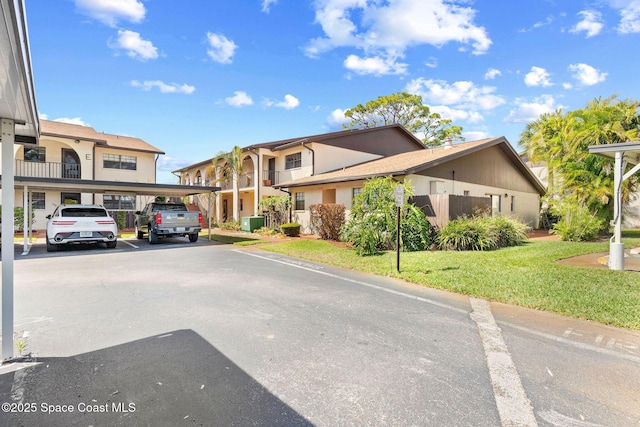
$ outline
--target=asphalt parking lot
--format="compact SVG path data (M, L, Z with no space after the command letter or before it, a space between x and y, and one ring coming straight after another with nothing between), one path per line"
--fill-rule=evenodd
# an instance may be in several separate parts
M61 246L57 251L51 252L47 252L44 239L34 239L28 246L27 252L24 249L24 245L22 241L15 243L15 261L23 257L35 258L68 256L83 255L97 255L112 252L135 252L153 250L165 249L187 245L194 246L202 246L221 245L221 243L214 241L210 241L202 237L195 242L189 242L188 238L184 237L161 238L157 244L151 245L147 239L138 239L134 237L123 239L119 239L116 248L110 249L106 248L105 244L73 244Z
M8 404L0 416L0 425L284 425L537 425L533 422L516 423L522 414L542 426L638 426L640 412L640 334L531 310L475 300L459 295L274 254L250 246L243 248L202 240L168 239L156 245L134 239L128 244L120 240L116 248L76 247L48 254L44 245L35 244L29 254L15 256L15 330L31 359L0 367L0 402ZM491 361L511 360L511 372L501 384ZM518 390L514 406L499 404L502 392L507 396ZM485 334L504 338L500 344L486 349Z

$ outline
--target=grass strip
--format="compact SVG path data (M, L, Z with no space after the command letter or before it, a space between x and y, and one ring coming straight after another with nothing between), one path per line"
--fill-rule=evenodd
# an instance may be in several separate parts
M557 260L585 254L608 251L609 243L588 243L545 241L532 241L520 246L485 252L475 251L460 252L448 251L436 251L401 253L401 272L397 274L395 266L395 252L388 252L373 256L363 257L357 256L354 250L337 246L325 241L301 240L261 246L265 250L383 276L398 277L413 283L501 302L537 309L625 328L640 330L640 273L559 264ZM640 234L634 234L632 239L625 239L626 247L640 246Z

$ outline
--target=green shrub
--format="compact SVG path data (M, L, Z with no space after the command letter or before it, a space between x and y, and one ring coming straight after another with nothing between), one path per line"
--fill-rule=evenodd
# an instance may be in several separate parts
M520 222L515 219L508 217L497 217L492 219L492 225L496 228L497 238L497 243L498 247L518 246L523 244L528 240L527 233L531 229L527 225Z
M286 235L291 237L295 237L299 236L300 232L300 224L294 223L287 223L280 226L280 228L281 232Z
M491 250L497 248L497 234L485 217L475 217L473 218L464 217L448 222L440 231L438 235L438 245L441 249L462 251L469 250Z
M319 235L322 240L340 240L340 231L345 221L345 206L342 204L313 204L309 206L310 214L310 225L313 232Z
M23 231L24 227L24 208L20 206L14 206L14 229L17 231ZM35 213L33 209L31 211L31 218L30 225L33 225L35 221ZM2 207L0 204L0 225L1 223L1 219Z
M595 240L603 226L603 220L599 218L588 210L588 208L574 201L563 201L554 208L554 213L558 215L559 219L550 231L553 234L557 234L565 241L590 241Z
M221 223L220 225L220 229L224 230L233 231L240 231L241 227L239 223L235 221L228 221L230 222Z
M418 250L425 238L424 234L425 230L431 231L431 227L425 226L428 222L422 213L408 206L407 201L413 194L413 189L408 181L401 183L397 182L391 177L368 179L361 191L354 199L349 219L341 231L341 239L352 243L358 255L372 255L385 250L389 250L395 248L397 219L396 215L395 188L399 185L404 185L405 207L409 215L401 221L406 224L401 231L401 238L408 243L407 250ZM418 230L420 231L419 237L412 235Z
M441 249L462 251L467 250L478 250L482 251L491 250L503 247L522 245L527 239L528 226L512 218L504 217L491 217L484 215L472 217L462 217L448 223L440 231L437 238L438 244Z
M122 210L118 210L116 214L117 218L116 220L119 231L125 229L126 225L126 212Z
M265 227L261 227L261 228L254 231L254 233L261 235L273 235L278 233L278 230L273 228Z
M408 252L419 251L423 251L428 249L432 243L435 237L435 230L429 222L426 216L422 210L414 205L405 205L406 212L401 222L401 250Z

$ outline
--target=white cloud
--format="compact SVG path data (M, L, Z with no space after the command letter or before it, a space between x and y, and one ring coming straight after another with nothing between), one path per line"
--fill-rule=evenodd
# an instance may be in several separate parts
M389 59L404 57L405 50L412 46L427 44L439 47L451 42L461 43L464 47L470 46L473 54L484 54L492 43L484 28L474 24L476 12L473 8L452 4L443 0L435 0L427 2L423 0L397 0L390 2L363 0L319 0L314 2L316 22L322 26L324 36L311 40L305 50L307 56L314 57L338 47L351 47L362 50L366 58L389 58L380 62L389 64ZM353 56L344 63L363 69L372 66L361 64L362 59ZM399 69L395 67L382 68L378 65L377 69L397 74ZM355 64L354 58L360 60Z
M208 56L216 62L223 64L228 64L232 62L232 59L238 46L231 40L227 39L224 35L212 33L208 32L207 37L209 47L207 50Z
M233 97L229 97L225 98L225 102L229 105L236 107L239 107L253 105L253 101L251 97L247 93L243 91L235 91Z
M299 100L292 95L286 94L283 101L279 102L267 99L264 99L263 103L266 107L270 107L274 106L282 108L289 110L296 108L299 104Z
M609 0L611 7L618 10L621 16L621 20L617 30L623 34L637 33L640 32L640 0Z
M573 77L581 84L585 86L592 86L598 83L605 81L608 73L602 73L593 67L589 65L582 63L577 64L571 64L568 69L573 73Z
M271 12L270 11L270 8L272 4L276 4L278 0L262 0L262 12L267 13Z
M145 8L142 2L137 0L75 0L76 7L80 12L105 24L112 27L116 27L119 21L123 20L134 23L139 23L144 19L146 12Z
M531 102L527 102L523 99L515 99L516 108L511 110L508 115L504 120L505 123L513 124L518 123L526 123L537 120L542 114L554 112L557 108L558 109L563 107L555 104L555 99L550 95L543 95L540 97L536 98Z
M406 85L405 90L410 93L420 95L424 103L429 106L431 111L440 114L443 118L455 121L464 121L468 123L478 123L483 121L484 117L481 111L489 111L498 107L506 102L503 97L495 94L497 88L489 86L477 86L471 81L458 81L450 84L442 80L418 78L411 81Z
M177 159L164 155L159 157L157 165L157 169L160 171L168 171L170 172L182 168L191 164L193 164L193 162L185 160Z
M566 82L562 84L562 86L565 90L569 90L573 88L573 85L571 83L567 82Z
M195 91L195 87L185 84L178 84L174 83L170 84L167 84L159 80L149 81L140 82L136 80L131 81L131 87L141 88L142 90L149 91L154 88L158 88L161 93L171 93L190 94Z
M462 134L466 141L473 141L477 140L484 139L491 137L493 135L489 134L486 130L476 130L474 131L463 131Z
M327 118L327 123L331 129L337 129L342 128L343 125L348 125L352 119L347 118L344 114L346 110L338 109L334 109L331 113Z
M532 66L531 71L525 75L524 83L528 86L538 86L547 87L552 86L550 79L550 73L548 73L546 69L540 67Z
M274 104L278 107L284 108L288 110L296 108L300 103L298 99L292 95L288 94L286 94L283 101Z
M62 117L64 118L58 118L53 120L53 121L58 122L70 124L72 124L84 126L91 126L91 125L83 121L80 117L70 118Z
M496 78L497 77L502 75L502 73L500 70L493 68L489 68L485 74L484 77L485 80L492 80Z
M430 111L440 114L441 117L455 121L453 122L463 120L469 123L476 123L481 122L485 119L482 114L476 111L467 110L452 108L442 105L438 105L430 107Z
M359 75L366 75L370 74L378 76L387 75L406 74L407 64L395 62L397 58L387 58L377 57L361 58L355 55L349 55L344 62L344 66L349 70L354 72Z
M425 66L429 67L430 68L436 68L438 65L438 58L432 56L427 59L429 60L425 62Z
M127 30L118 30L118 37L115 43L109 43L109 46L114 49L123 49L129 57L143 61L151 59L157 59L158 55L157 48L153 46L152 42L142 39L139 33Z
M422 96L424 102L430 106L440 104L454 106L459 109L478 110L491 110L505 103L504 98L495 94L496 88L489 86L478 87L473 82L467 81L458 81L450 84L445 81L441 80L419 78L413 80L406 85L406 91Z
M591 10L584 10L586 11L581 11L577 14L582 15L583 19L568 31L572 33L576 33L585 32L587 38L592 37L599 34L604 26L602 19L602 15L600 12Z

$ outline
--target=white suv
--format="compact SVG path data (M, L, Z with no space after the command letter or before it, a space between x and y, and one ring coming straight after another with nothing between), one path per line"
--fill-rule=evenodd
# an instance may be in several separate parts
M79 243L95 243L104 242L108 248L115 248L117 244L117 225L115 221L108 213L104 207L97 205L88 205L74 204L68 205L62 204L57 207L52 215L47 216L46 244L48 252L57 251L60 245Z

